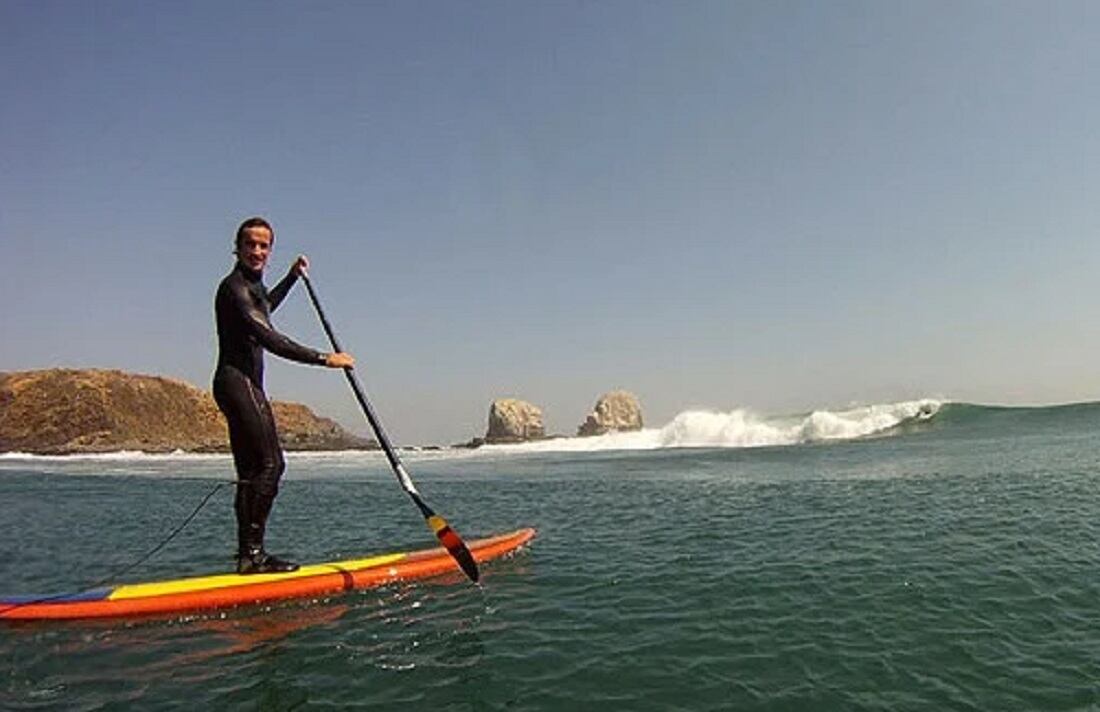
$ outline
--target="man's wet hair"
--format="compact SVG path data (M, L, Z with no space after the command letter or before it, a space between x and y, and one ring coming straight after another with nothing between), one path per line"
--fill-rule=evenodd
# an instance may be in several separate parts
M263 218L259 217L250 217L240 224L237 230L235 240L235 247L239 249L242 241L248 229L258 227L266 228L270 232L272 239L272 244L274 244L275 238L275 233L273 228L269 222Z

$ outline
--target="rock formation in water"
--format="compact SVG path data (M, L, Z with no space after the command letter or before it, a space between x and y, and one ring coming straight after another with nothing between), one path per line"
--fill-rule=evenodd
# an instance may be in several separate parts
M545 432L542 411L537 406L518 399L506 398L493 401L489 410L488 428L485 438L485 443L512 443L545 438Z
M179 380L100 369L51 369L34 371L0 373L0 452L25 452L39 454L68 454L135 450L149 452L222 452L228 450L227 427L210 393ZM285 449L294 450L368 449L377 446L372 442L350 434L332 420L319 417L301 404L274 402L273 409Z
M609 432L636 431L642 429L643 423L641 407L637 397L628 391L616 390L602 395L597 401L593 410L578 428L577 436L601 435Z

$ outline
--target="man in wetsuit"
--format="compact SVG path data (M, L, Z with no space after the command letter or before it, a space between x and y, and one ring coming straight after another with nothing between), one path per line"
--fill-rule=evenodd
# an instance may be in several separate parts
M266 524L285 465L272 410L263 390L263 353L265 349L292 361L334 368L351 368L355 361L348 353L323 353L297 343L279 332L272 326L269 316L280 304L303 271L308 270L308 259L299 256L284 279L268 292L261 280L275 239L271 225L261 218L250 218L239 226L235 239L237 261L233 271L221 281L216 294L215 307L219 352L213 383L214 398L226 418L238 481L235 506L238 529L237 572L243 574L294 571L299 566L266 553L263 544Z

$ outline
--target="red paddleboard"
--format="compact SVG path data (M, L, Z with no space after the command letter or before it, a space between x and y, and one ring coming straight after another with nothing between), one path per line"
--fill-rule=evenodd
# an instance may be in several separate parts
M359 559L308 565L289 573L240 575L233 573L122 585L68 594L8 597L0 598L0 620L28 620L127 617L215 609L330 594L378 586L397 581L419 579L461 570L444 547L416 551L386 554ZM527 528L508 533L468 542L468 548L478 563L501 557L524 545L535 536L535 529Z

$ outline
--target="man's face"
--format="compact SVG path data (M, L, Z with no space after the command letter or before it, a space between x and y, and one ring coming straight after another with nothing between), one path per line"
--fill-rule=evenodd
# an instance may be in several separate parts
M261 226L247 227L237 249L238 260L249 269L256 272L262 272L265 267L271 252L273 239L271 231Z

